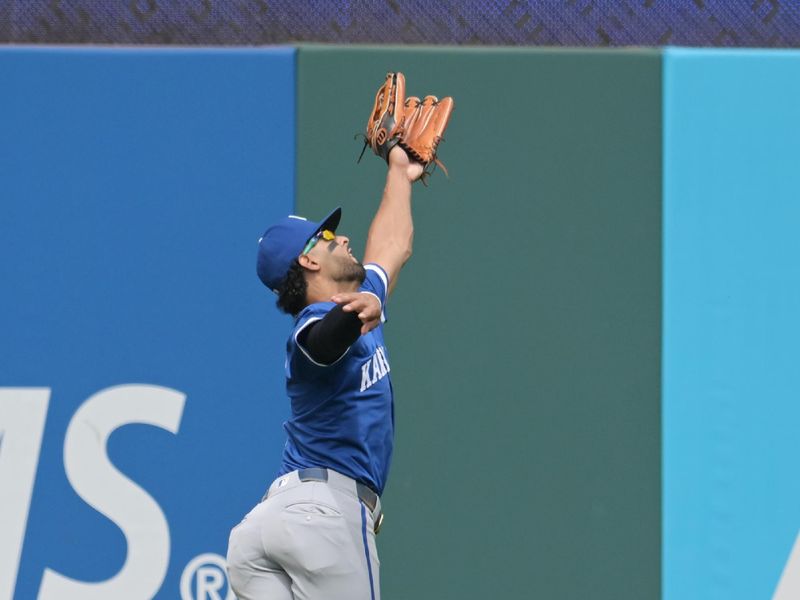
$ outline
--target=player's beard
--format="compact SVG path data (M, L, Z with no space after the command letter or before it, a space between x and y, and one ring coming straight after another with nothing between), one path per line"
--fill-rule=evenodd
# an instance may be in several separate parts
M341 257L337 257L337 268L332 277L334 281L342 283L348 283L355 282L361 285L365 279L366 273L364 266L360 262L356 261L351 258Z

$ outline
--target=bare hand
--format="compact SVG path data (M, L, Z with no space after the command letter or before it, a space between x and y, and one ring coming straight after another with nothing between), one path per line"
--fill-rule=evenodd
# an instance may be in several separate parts
M424 169L423 165L411 159L402 147L397 145L390 151L389 158L389 164L390 168L395 168L403 171L409 181L414 182L420 178Z
M374 294L362 292L339 293L331 297L331 301L343 306L343 312L356 312L358 317L362 321L361 336L375 328L380 324L381 314L381 304L378 298Z

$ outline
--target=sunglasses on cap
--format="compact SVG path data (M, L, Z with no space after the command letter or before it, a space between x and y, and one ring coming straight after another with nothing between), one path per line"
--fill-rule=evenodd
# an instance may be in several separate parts
M330 230L325 229L320 231L309 239L300 256L304 256L309 253L320 240L329 241L333 241L336 237L334 232Z

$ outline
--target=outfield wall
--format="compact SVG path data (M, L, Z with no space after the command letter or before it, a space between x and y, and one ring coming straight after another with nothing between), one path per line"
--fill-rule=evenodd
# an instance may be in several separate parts
M791 555L800 527L800 479L797 475L797 458L800 454L800 377L797 339L800 332L800 236L800 171L798 165L800 130L800 52L735 52L670 50L665 57L664 333L663 398L664 432L664 600L759 599L789 600L800 597L800 543Z
M397 450L391 485L385 499L387 518L381 542L386 598L599 598L640 600L658 595L660 552L660 265L661 179L660 55L655 52L468 51L464 50L318 47L299 51L297 201L300 212L320 215L336 201L344 205L342 228L362 241L382 187L383 169L378 161L354 166L357 147L348 152L315 142L310 131L327 140L347 140L364 125L366 113L349 108L363 104L374 84L362 73L381 73L389 64L407 74L407 94L453 94L457 105L440 154L452 176L435 173L429 187L415 191L415 254L398 282L387 327L397 401Z
M254 274L255 241L269 222L292 211L317 219L336 204L345 209L340 231L352 235L358 253L383 185L384 166L372 156L354 164L371 99L387 68L406 72L409 94L454 95L457 107L440 156L451 172L415 189L416 250L391 300L387 336L392 352L398 436L393 470L384 500L387 522L379 538L384 598L484 598L489 596L573 599L787 599L799 594L800 565L788 560L798 528L800 486L791 474L797 442L793 333L797 328L797 156L800 54L790 52L608 51L304 46L218 50L7 48L0 50L0 178L3 183L0 210L0 340L0 600L36 598L206 599L229 595L221 564L230 527L258 500L278 467L288 403L284 400L282 349L290 326Z
M289 48L251 51L5 49L0 54L0 119L1 238L0 358L0 599L177 599L182 573L198 573L192 562L198 555L212 569L225 553L229 529L258 501L275 471L283 443L280 423L288 413L280 386L283 371L282 340L288 328L254 274L255 242L268 222L292 211L294 191L294 51ZM105 456L134 484L119 479ZM13 570L21 549L16 586Z

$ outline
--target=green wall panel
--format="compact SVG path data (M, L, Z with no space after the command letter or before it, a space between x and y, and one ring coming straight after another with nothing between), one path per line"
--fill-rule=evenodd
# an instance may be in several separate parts
M415 187L415 255L405 269L390 304L387 331L396 395L397 443L393 469L384 501L388 519L379 539L384 599L456 598L461 599L509 598L641 600L659 598L661 537L660 397L661 291L661 62L657 51L579 51L301 46L298 62L297 213L317 218L336 204L345 208L340 232L351 235L359 253L383 187L384 165L371 154L355 165L360 146L352 137L363 130L375 91L388 69L406 73L409 94L453 95L457 105L440 156L450 171L450 179L437 171L427 188Z

